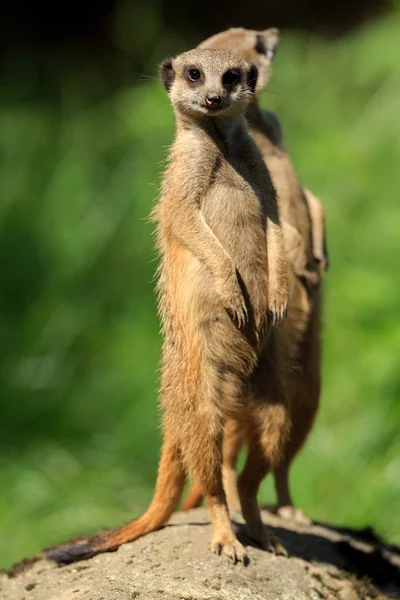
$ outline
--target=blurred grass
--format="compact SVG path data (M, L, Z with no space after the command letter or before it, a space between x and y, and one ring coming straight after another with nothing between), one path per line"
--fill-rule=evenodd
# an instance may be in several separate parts
M151 225L146 221L154 202L166 148L173 136L173 117L166 95L157 82L138 77L134 85L126 84L107 94L94 64L66 69L57 89L57 102L45 102L38 90L33 60L18 61L6 68L0 100L1 205L0 210L0 323L2 334L0 338L0 565L5 567L51 543L78 533L118 524L140 513L150 500L156 475L160 439L158 427L157 374L160 344L152 279L156 268ZM265 106L279 113L286 132L287 144L303 181L324 201L327 214L331 270L326 281L324 387L321 410L309 442L294 466L292 477L295 502L314 518L354 526L372 524L391 541L400 543L399 493L400 489L400 283L399 270L400 116L399 12L363 28L343 40L332 43L293 34L283 34L272 81L262 100ZM154 64L166 54L169 40L173 51L184 42L168 32L148 54L147 72L154 74ZM122 17L117 23L121 46L131 43ZM161 26L150 11L144 21L154 34ZM265 481L260 496L264 501L272 498L271 482Z

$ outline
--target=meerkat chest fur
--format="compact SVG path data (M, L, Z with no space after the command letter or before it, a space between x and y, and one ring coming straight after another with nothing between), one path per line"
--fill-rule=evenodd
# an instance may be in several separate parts
M228 124L216 122L213 135L205 146L213 144L217 148L212 179L201 200L201 210L207 223L232 257L244 281L254 278L257 274L257 269L261 268L260 277L264 278L266 271L266 205L265 190L260 173L264 166L262 162L257 160L258 152L254 147L242 120L238 120Z
M170 165L164 180L162 197L158 209L159 235L163 257L162 268L162 285L167 295L179 293L177 288L187 288L186 280L204 271L204 285L207 285L207 267L200 256L186 252L180 241L181 228L186 226L183 211L190 208L190 199L195 195L201 218L233 261L247 292L250 304L257 307L267 302L266 291L268 280L266 232L266 215L265 186L262 175L264 164L262 160L258 161L258 152L247 132L243 121L239 119L228 126L215 124L205 132L194 128L181 130L178 126L178 132L170 157ZM179 204L175 201L177 197L187 199Z

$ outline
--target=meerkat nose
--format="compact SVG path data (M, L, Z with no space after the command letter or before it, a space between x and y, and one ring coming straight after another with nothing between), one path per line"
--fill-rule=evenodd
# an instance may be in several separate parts
M206 104L211 107L217 107L221 105L221 96L217 95L215 96L207 96L206 99Z

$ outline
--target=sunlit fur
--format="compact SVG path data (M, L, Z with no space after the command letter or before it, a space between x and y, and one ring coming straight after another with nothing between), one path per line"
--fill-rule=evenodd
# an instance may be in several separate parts
M285 448L283 460L274 472L278 501L278 512L283 516L296 519L306 523L307 519L302 511L293 507L288 478L290 463L304 443L311 428L318 408L320 392L320 337L321 285L313 287L318 276L314 259L319 262L323 272L327 260L325 237L324 210L318 199L307 190L303 191L289 157L282 147L282 133L278 118L269 112L261 110L256 99L247 107L247 116L253 137L257 143L269 170L278 195L286 252L291 266L288 317L281 332L290 360L285 378L291 410L292 434ZM259 31L236 28L217 34L200 44L200 48L224 48L234 52L256 65L259 73L256 91L258 96L271 75L271 64L278 42L278 31L274 29ZM239 510L240 505L234 468L241 447L247 440L247 430L239 423L229 422L226 427L224 445L224 465L225 485L230 507ZM196 485L190 490L184 506L187 510L201 503L200 487Z
M160 200L154 212L161 261L158 288L163 340L160 400L163 410L164 442L154 498L147 512L137 520L86 546L80 554L76 547L60 549L49 556L55 560L66 562L113 549L163 526L178 504L188 472L196 478L208 504L213 525L212 550L246 563L246 556L232 529L222 481L222 445L224 425L228 418L243 421L252 433L252 450L258 461L250 460L246 468L246 495L243 510L250 534L263 548L282 551L280 544L269 536L261 521L256 497L259 484L266 472L278 463L289 432L290 422L282 376L285 371L279 330L272 325L283 321L288 298L287 268L275 191L267 169L255 143L248 134L243 114L252 98L254 68L244 60L227 51L195 50L164 62L160 69L176 116L176 136L170 152L169 165L164 175ZM228 93L223 89L222 76L232 66L240 69L243 75L236 89ZM204 84L193 86L183 77L187 66L199 68L204 72ZM225 96L221 112L205 109L204 100L209 93Z

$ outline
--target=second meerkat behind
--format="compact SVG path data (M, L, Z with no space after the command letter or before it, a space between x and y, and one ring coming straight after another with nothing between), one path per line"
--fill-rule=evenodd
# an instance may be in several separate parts
M247 131L244 114L254 92L258 69L228 51L192 50L162 64L161 75L176 116L176 135L163 181L161 197L154 214L158 229L158 246L162 257L159 276L159 307L163 333L161 401L164 412L164 440L155 494L148 511L137 520L89 543L59 549L50 553L49 558L65 563L108 551L162 527L176 508L189 471L196 477L210 510L213 527L212 550L229 556L233 561L246 561L246 555L232 528L222 481L222 444L224 424L228 418L239 419L252 432L248 460L243 472L241 492L242 510L251 536L265 549L280 551L279 543L269 536L262 522L256 497L259 484L270 466L277 464L289 430L289 415L285 399L280 335L269 324L268 314L272 314L274 323L283 321L288 299L288 280L275 191L260 153Z
M295 519L303 523L310 522L302 511L294 507L290 492L289 479L289 468L295 456L304 443L311 428L318 408L320 391L320 340L321 282L319 286L309 285L317 275L315 268L316 259L324 272L327 262L323 206L311 193L303 190L289 156L282 146L282 133L278 118L271 113L260 108L258 98L269 79L272 61L278 44L278 30L272 28L262 31L233 28L215 35L200 44L200 48L229 49L257 66L259 73L255 94L246 112L251 134L256 142L269 170L278 195L279 208L281 212L285 246L290 267L290 289L287 319L281 332L290 358L289 368L285 378L291 411L292 428L291 437L286 445L282 462L274 471L274 476L278 499L277 511L281 516ZM225 485L230 508L240 510L240 503L236 487L236 475L234 468L240 450L249 435L240 422L229 421L225 429L224 452ZM200 505L201 500L200 487L194 484L184 504L184 510Z

